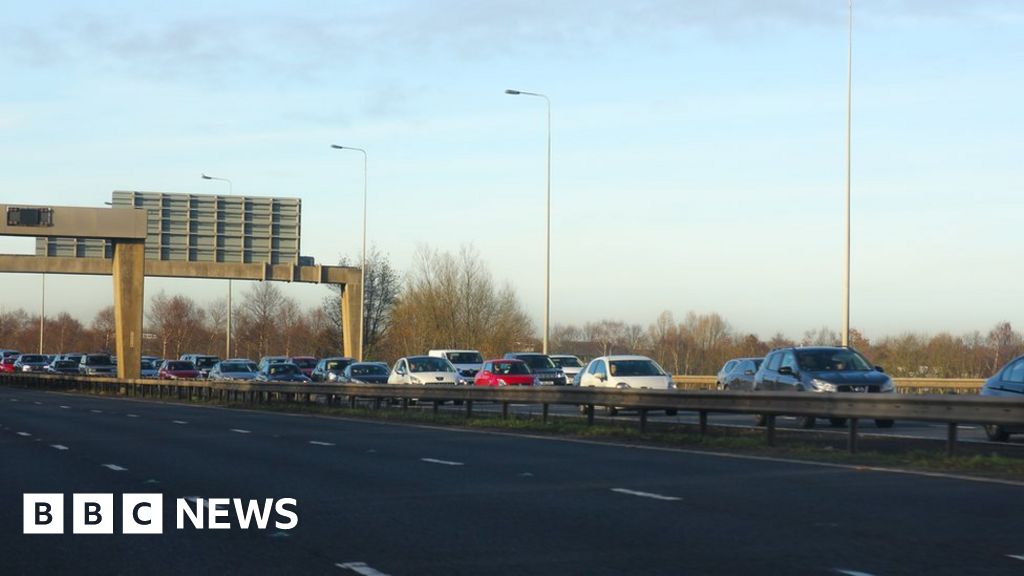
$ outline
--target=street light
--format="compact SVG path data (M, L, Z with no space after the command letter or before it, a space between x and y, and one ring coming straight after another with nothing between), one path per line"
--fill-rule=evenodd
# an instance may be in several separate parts
M231 358L231 344L232 322L232 279L228 278L227 305L227 315L226 338L225 360ZM215 180L227 182L229 189L229 196L233 196L233 185L230 179L211 176L204 173L200 176L206 180Z
M44 332L45 310L45 282L46 276L45 272L41 276L41 308L40 317L39 340L39 354L43 354L44 342Z
M843 296L841 338L841 346L850 346L849 340L850 330L849 326L850 310L850 251L851 229L850 213L851 201L851 135L852 113L852 41L853 19L853 1L849 0L849 14L848 21L849 31L848 64L847 124L846 129L846 172L845 195L845 223L843 283Z
M364 327L364 322L365 312L364 308L366 299L365 287L366 273L366 235L367 213L367 154L365 150L360 148L344 146L332 144L331 148L341 150L351 150L361 152L364 157L364 184L363 207L362 241L361 250L361 287L360 285L361 299L359 313L359 343L357 351L357 357L360 362L363 361L363 342L365 338Z
M545 272L545 305L543 327L543 353L548 354L550 303L550 252L551 210L550 178L551 170L551 107L550 100L545 94L509 89L504 92L509 95L523 95L539 97L545 100L547 107L547 182L546 205L546 249Z

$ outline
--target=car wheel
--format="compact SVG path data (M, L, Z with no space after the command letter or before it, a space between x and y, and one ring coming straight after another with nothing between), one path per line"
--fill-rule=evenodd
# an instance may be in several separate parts
M767 415L763 414L754 414L754 425L759 427L766 426L767 422Z
M876 419L875 424L877 428L892 428L894 424L894 420L888 419Z
M667 416L675 416L679 413L677 409L666 409L665 412Z
M831 427L841 427L845 426L847 422L847 418L829 418Z
M618 414L618 410L616 407L612 406L608 406L607 405L606 410L608 416L615 416Z
M990 441L1003 442L1008 441L1010 434L1003 428L997 425L985 425L984 428L986 435Z
M810 429L815 427L816 421L816 417L808 416L797 417L797 423L800 428L806 429Z

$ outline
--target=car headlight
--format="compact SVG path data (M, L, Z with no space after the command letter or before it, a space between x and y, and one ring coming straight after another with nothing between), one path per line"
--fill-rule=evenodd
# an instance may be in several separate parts
M667 376L667 384L666 389L671 390L675 389L675 386L671 376Z
M882 392L895 392L895 386L893 381L891 378L887 378L885 382L881 385L880 390Z
M27 366L23 366L22 369L23 372L27 372L31 371L31 367L26 365Z
M337 374L333 372L329 372L327 378L327 380L333 382L338 380L338 376Z
M814 391L823 392L836 392L837 388L834 384L822 380L816 379L811 379L809 383Z
M457 378L457 385L468 385L468 381L464 378L461 377Z
M540 377L534 376L533 379L533 385L536 386L541 386L541 382L539 378Z

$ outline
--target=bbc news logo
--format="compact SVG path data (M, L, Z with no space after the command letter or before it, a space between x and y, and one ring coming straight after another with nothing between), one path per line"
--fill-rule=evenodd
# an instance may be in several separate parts
M271 526L281 530L291 530L298 525L297 502L294 498L251 500L232 498L177 498L175 502L175 526L177 530L192 529L266 529ZM72 495L71 530L72 534L113 534L115 514L114 495L101 493L76 493ZM164 526L163 495L158 493L121 494L121 534L162 534ZM23 497L23 534L65 534L65 496L61 493L25 493Z

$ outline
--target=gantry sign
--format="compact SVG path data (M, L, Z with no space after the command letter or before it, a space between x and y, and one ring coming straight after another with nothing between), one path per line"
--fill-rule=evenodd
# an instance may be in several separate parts
M338 285L341 291L341 313L345 356L354 357L362 336L357 328L362 306L360 269L334 266L286 264L167 261L146 259L147 213L145 209L123 208L94 208L0 204L0 236L28 236L40 238L78 238L108 240L112 247L112 258L87 258L22 255L0 255L0 273L27 273L113 275L116 345L115 352L118 357L118 377L123 378L138 378L140 374L143 326L144 280L145 276L320 283Z

